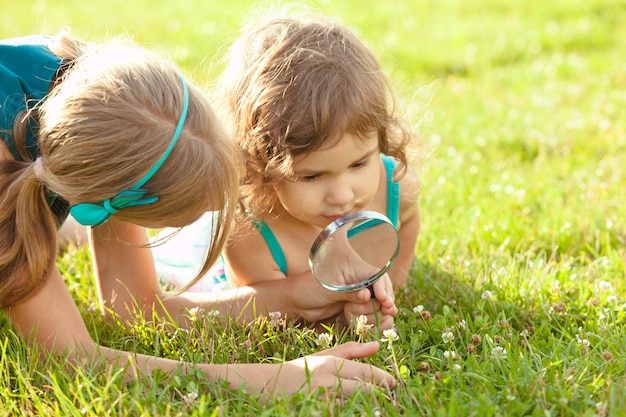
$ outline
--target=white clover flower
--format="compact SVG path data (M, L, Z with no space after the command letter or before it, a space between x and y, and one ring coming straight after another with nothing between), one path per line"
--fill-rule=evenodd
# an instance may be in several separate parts
M372 326L373 328L373 324L367 324L368 322L367 316L363 315L359 315L357 318L356 323L356 329L355 331L357 335L362 335L366 333Z
M500 346L497 346L492 349L491 354L492 358L506 359L508 355L507 351L504 347Z
M189 392L189 393L182 395L182 399L185 404L189 406L190 405L198 398L198 393L196 392Z
M458 324L458 328L463 330L466 329L466 320L465 319L461 320Z
M424 306L423 305L419 305L413 308L413 310L414 313L419 313L423 311L424 310Z
M194 307L189 310L190 319L192 322L196 322L200 319L204 311L199 307Z
M454 340L454 334L450 331L443 331L442 334L442 339L444 343L452 343Z
M617 297L612 295L609 296L608 295L606 299L607 303L612 304L617 302Z
M330 334L324 332L317 335L316 345L322 348L326 348L330 346L332 342L333 338Z
M591 344L589 340L585 338L581 338L577 333L576 337L577 343L582 346L586 348L589 348Z
M381 338L382 343L383 342L388 342L388 343L390 347L394 340L395 341L398 340L399 336L394 328L392 328L383 331L383 338Z
M449 359L456 360L457 358L458 357L456 352L451 350L447 350L443 352L443 355L445 359Z
M485 300L489 301L494 299L494 296L492 292L493 291L487 290L483 292L481 296L482 299Z
M282 313L278 311L274 311L269 313L270 322L270 326L276 328L281 327L284 323L284 321L282 317Z
M452 369L452 370L456 372L460 372L462 368L463 367L459 364L453 364Z

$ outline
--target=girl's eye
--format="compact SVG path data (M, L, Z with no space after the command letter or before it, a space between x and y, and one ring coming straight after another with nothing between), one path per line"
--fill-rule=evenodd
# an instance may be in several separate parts
M362 161L356 163L350 166L352 167L350 168L357 169L367 166L367 165L369 162L369 158Z
M316 180L321 176L317 174L313 174L315 175L307 175L301 176L297 179L300 181L305 182L311 182Z

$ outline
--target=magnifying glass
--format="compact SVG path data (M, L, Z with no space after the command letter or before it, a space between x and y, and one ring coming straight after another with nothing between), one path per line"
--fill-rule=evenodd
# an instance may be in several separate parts
M377 212L369 211L360 211L346 215L330 223L318 236L311 247L309 255L309 263L314 276L323 287L329 290L340 292L355 291L364 288L369 288L374 299L372 284L387 272L394 263L399 251L399 233L387 217Z

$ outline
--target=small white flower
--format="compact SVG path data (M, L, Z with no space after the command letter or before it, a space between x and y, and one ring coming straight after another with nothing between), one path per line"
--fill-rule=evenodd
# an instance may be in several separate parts
M617 302L617 297L612 295L609 296L608 295L606 299L607 303L612 304Z
M500 346L497 346L492 349L491 354L492 358L506 359L508 354L507 351L504 347Z
M275 312L269 312L269 317L272 319L280 319L282 317L282 313L278 311L273 311Z
M493 291L487 290L483 292L481 296L482 299L485 300L489 301L494 299L494 296L492 292Z
M332 342L333 338L330 334L326 333L321 333L317 336L316 345L322 348L324 348L329 347Z
M459 364L454 364L452 367L453 371L458 372L460 372L462 368L463 367Z
M399 337L395 329L391 328L383 331L383 338L380 340L383 342L388 342L390 346L391 345L393 341L397 341Z
M270 322L270 326L276 328L281 327L284 323L284 321L282 317L282 313L278 311L274 311L276 312L270 312L269 314Z
M466 320L462 319L464 320L461 320L458 324L458 328L463 330L466 329Z
M204 310L199 307L194 307L189 310L190 319L192 322L196 322L201 319L202 315L204 312Z
M419 313L423 311L424 310L424 306L423 305L419 305L413 308L413 310L414 313Z
M219 310L211 310L206 313L208 317L215 317L219 316L220 313Z
M443 355L445 359L449 359L456 360L457 358L457 353L454 351L448 350L443 352Z
M357 335L362 335L366 333L372 326L373 328L373 324L366 324L368 323L367 316L363 315L359 315L357 318L356 323L356 329L355 331Z
M446 331L442 332L442 339L444 343L452 343L454 340L454 334L450 331Z
M587 348L590 347L591 344L589 340L585 338L581 338L577 333L576 337L577 343L582 346Z
M187 405L189 406L190 405L198 398L198 393L196 392L190 392L188 393L183 395L182 398L183 402Z

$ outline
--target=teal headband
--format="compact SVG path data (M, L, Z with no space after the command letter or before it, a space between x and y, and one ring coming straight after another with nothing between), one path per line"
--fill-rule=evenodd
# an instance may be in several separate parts
M180 78L182 84L184 96L182 111L174 133L173 137L169 146L163 155L143 178L131 188L123 191L108 199L100 203L80 203L75 205L70 208L70 213L75 219L79 223L86 226L97 226L107 221L111 215L124 208L150 204L156 202L160 197L154 196L147 198L143 197L149 190L140 188L147 183L159 169L166 160L177 142L182 131L186 118L188 107L188 88L182 76Z

